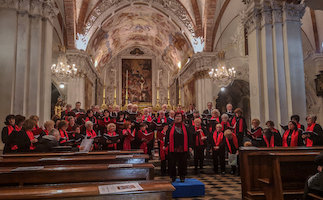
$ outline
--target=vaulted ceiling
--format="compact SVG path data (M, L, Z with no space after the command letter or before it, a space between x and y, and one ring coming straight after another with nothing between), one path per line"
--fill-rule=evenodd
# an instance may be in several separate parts
M175 69L178 62L185 62L194 52L203 51L211 52L214 48L215 36L218 32L218 28L224 12L230 3L240 3L241 5L242 0L55 0L57 6L60 10L59 17L64 37L64 45L71 49L76 48L85 50L91 55L99 70L105 66L111 59L124 49L134 46L142 46L148 48L157 55L161 55L163 61ZM322 4L316 4L317 0L305 0L310 4L317 7Z

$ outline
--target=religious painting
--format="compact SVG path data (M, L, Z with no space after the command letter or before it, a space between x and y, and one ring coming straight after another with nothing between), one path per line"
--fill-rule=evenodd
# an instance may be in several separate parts
M189 108L189 104L196 105L196 101L195 88L195 82L193 78L191 81L189 81L186 85L185 83L183 90L184 88L184 106L185 108Z
M128 84L128 101L132 103L152 103L152 59L122 59L122 104L125 105L126 93L126 88Z

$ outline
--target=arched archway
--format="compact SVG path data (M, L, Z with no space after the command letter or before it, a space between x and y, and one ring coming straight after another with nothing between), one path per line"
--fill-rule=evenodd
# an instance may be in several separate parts
M232 84L227 87L226 87L224 91L220 91L216 100L216 108L222 113L226 112L226 106L229 102L230 103L232 104L234 108L241 108L243 111L243 115L245 118L248 125L250 124L250 96L249 83L243 80L234 80Z

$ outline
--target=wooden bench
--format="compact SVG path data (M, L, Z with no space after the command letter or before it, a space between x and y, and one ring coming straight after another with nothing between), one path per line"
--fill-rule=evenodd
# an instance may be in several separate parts
M241 176L242 198L247 200L254 199L266 199L265 194L263 187L265 183L271 183L272 179L273 167L273 155L269 153L286 153L290 152L291 154L284 156L288 159L294 160L292 154L297 153L313 153L313 155L305 156L308 161L293 162L297 167L292 172L297 174L302 173L307 176L315 174L315 171L312 174L312 170L316 170L313 162L314 158L319 152L323 151L323 147L297 147L283 148L284 147L271 148L241 147L239 152L240 156L241 170ZM284 194L284 197L291 196L299 196L303 191L306 179L300 178L303 182L301 187L300 185L301 181L299 179L298 186L299 190L294 190L294 186L290 188L287 187ZM284 162L281 168L282 171L281 174L286 174L290 168L290 164L288 167L288 162ZM311 172L305 171L307 173L303 173L303 169L309 167Z
M37 157L14 157L0 158L0 167L11 167L34 166L57 165L62 165L85 164L114 164L118 163L122 164L127 163L135 164L144 163L149 159L149 156L144 154L130 155L132 154L126 155L107 155L92 155L80 156L82 155L76 156L69 156L49 157L45 157L41 158Z
M50 186L35 186L13 187L0 188L0 199L6 200L19 199L49 199L72 200L96 200L100 199L115 200L123 199L142 200L146 200L155 199L157 200L172 199L172 193L175 189L169 182L165 181L138 181L139 185L144 189L140 191L125 192L117 194L100 194L99 191L98 186L102 185L113 184L118 184L121 182L115 183L111 182L71 184L63 184Z
M271 174L266 178L259 178L258 180L262 183L264 190L265 195L267 200L278 200L300 198L303 196L305 183L308 177L316 173L316 167L313 163L316 156L319 155L319 152L276 152L274 153L268 153L268 157L272 163L269 167L271 168Z
M312 193L309 193L308 196L312 198L314 200L323 200L323 197L317 195Z
M97 151L85 153L79 152L67 152L57 153L53 152L49 153L23 153L13 154L15 153L8 154L4 154L0 155L5 159L7 158L18 157L36 157L40 158L47 157L51 157L70 156L80 156L107 155L121 155L138 154L142 154L144 153L143 150L139 149L140 150L132 150L126 151L122 150L110 151Z
M118 167L114 166L114 164L100 164L78 165L51 165L45 166L41 169L20 171L12 171L16 167L0 167L0 185L4 186L13 185L40 184L68 183L92 182L105 181L117 181L140 180L153 180L154 174L154 164L144 163L142 164L126 164L132 166Z

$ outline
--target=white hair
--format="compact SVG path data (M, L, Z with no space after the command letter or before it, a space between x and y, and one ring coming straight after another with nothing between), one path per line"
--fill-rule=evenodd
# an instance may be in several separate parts
M223 118L229 119L229 116L226 114L222 114L221 119L225 119Z
M87 121L86 123L85 121L85 126L86 128L90 126L90 125L94 125L93 124L91 121Z

